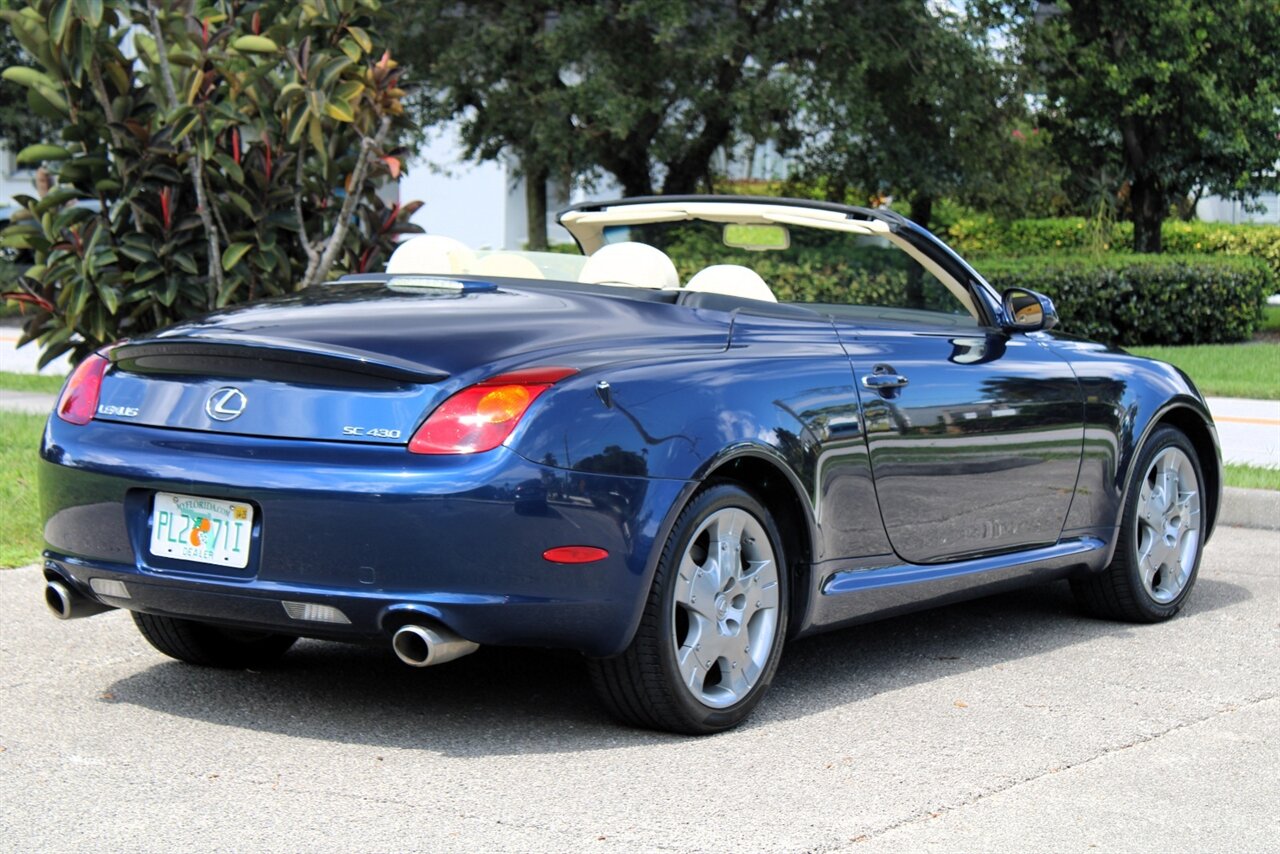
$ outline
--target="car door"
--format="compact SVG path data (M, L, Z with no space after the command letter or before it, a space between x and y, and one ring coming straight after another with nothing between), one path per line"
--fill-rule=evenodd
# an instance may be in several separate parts
M1061 358L1032 338L989 328L957 329L887 319L877 324L838 322L837 327L850 358L862 408L874 484L886 532L897 555L912 563L928 563L1055 543L1065 522L1078 474L1082 441L1082 400L1074 374Z
M1083 398L1071 367L1032 333L1008 332L994 326L978 283L944 267L947 257L925 255L926 243L863 239L840 271L847 281L848 304L828 307L849 358L862 411L872 476L884 527L895 554L911 563L934 563L1055 543L1063 527L1074 493L1083 442Z

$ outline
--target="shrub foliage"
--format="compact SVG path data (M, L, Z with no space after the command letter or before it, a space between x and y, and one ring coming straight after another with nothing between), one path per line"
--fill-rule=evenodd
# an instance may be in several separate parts
M942 234L951 246L965 256L990 255L1012 257L1061 253L1073 254L1087 252L1108 253L1129 245L1132 240L1132 224L1128 222L1102 223L1078 217L1001 221L991 216L959 216ZM1263 260L1280 277L1280 227L1267 225L1190 222L1165 222L1161 238L1166 251L1175 254L1217 254L1249 256Z
M1167 255L1049 256L1018 259L990 259L976 263L979 270L998 291L1017 286L1042 292L1054 300L1062 331L1109 343L1128 345L1158 344L1175 345L1236 342L1250 339L1260 322L1265 299L1280 283L1265 263L1251 257Z
M3 11L4 20L39 66L5 69L6 85L26 87L29 108L62 124L61 143L29 146L18 155L22 163L45 163L56 172L56 185L44 198L18 197L24 209L2 235L3 245L35 258L7 298L31 305L23 340L38 340L44 362L70 350L76 359L106 342L156 328L207 310L320 282L337 272L367 268L387 252L414 208L389 205L377 195L377 184L400 175L403 155L390 144L405 123L395 62L375 45L379 0L329 0L166 3L159 0L31 0L23 9Z

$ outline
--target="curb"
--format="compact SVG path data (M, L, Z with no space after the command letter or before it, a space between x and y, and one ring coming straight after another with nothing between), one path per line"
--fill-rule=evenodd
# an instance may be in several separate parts
M1224 487L1222 505L1217 522L1220 525L1267 530L1280 530L1280 492L1268 490L1231 487Z

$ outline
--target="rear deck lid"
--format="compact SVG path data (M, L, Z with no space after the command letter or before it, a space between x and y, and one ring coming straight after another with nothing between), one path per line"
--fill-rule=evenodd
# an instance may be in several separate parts
M392 444L404 444L424 412L435 405L442 393L438 386L449 374L389 356L344 348L319 349L314 343L241 335L234 339L211 338L150 340L118 347L111 354L114 367L104 380L96 418L103 420L194 430L258 436Z
M391 280L330 286L227 310L126 343L111 351L112 369L103 379L96 419L160 427L264 437L405 445L428 412L460 388L505 371L539 364L584 367L661 349L718 350L727 346L729 326L723 317L711 323L695 311L674 305L555 288L466 283L464 288L393 288Z

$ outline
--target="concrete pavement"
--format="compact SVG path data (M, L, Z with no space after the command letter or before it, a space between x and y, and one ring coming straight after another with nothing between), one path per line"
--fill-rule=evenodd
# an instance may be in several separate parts
M1274 851L1280 841L1280 819L1274 807L1280 755L1280 533L1222 529L1209 545L1195 594L1182 615L1163 625L1137 626L1082 618L1061 583L794 642L787 650L773 690L746 728L698 740L620 728L602 716L575 655L491 648L439 668L409 670L384 650L305 641L272 670L219 672L170 662L148 647L122 612L61 624L44 611L37 567L0 574L0 850L123 850L740 851Z

